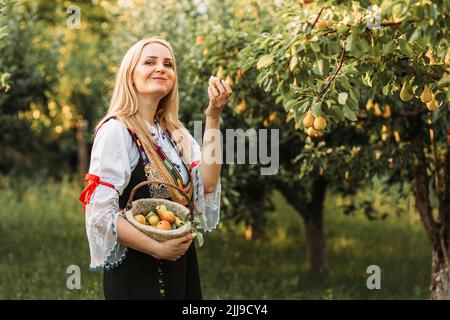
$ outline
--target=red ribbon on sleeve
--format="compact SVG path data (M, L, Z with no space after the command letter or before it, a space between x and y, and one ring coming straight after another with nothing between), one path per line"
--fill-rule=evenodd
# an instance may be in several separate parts
M83 204L83 213L85 213L85 207L90 201L90 199L92 195L96 188L99 184L104 185L113 189L115 189L115 185L102 181L100 181L100 177L96 175L90 174L89 173L85 175L85 179L84 180L89 182L89 184L85 187L80 196L79 199Z
M191 172L199 163L198 159L197 161L192 162L189 168L189 173L191 173Z

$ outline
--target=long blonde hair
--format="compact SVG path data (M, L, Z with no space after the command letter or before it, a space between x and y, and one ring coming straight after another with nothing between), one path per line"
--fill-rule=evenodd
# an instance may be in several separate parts
M158 43L168 48L172 57L175 76L174 84L170 92L159 101L155 117L163 128L168 131L182 153L186 163L190 163L193 149L190 139L189 132L179 120L179 96L177 70L174 52L170 43L163 38L158 36L153 36L141 40L136 43L128 50L123 59L118 71L114 90L107 113L98 123L95 128L94 137L104 120L112 116L116 116L118 120L123 122L126 126L133 130L141 141L147 155L153 151L151 144L153 140L143 118L138 112L139 108L138 103L138 94L136 89L132 83L132 75L142 51L147 44L154 43Z

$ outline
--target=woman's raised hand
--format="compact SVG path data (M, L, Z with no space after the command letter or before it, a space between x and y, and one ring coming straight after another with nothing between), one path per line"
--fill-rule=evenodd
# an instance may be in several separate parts
M210 100L209 104L205 112L205 116L210 116L216 118L220 116L221 112L228 101L228 99L231 95L232 91L229 85L226 80L222 80L217 77L211 76L210 81L209 79L208 93Z

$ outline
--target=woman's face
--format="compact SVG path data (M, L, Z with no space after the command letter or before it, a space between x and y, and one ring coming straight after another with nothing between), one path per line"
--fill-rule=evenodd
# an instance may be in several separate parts
M134 84L138 92L143 95L150 95L155 96L160 99L167 95L173 87L175 80L175 73L170 51L167 47L158 43L150 43L145 46L142 51L132 76Z

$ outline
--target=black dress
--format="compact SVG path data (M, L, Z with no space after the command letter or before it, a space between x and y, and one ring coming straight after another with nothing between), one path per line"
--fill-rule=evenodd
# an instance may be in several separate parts
M163 260L159 260L151 256L129 248L125 259L121 264L114 268L103 272L103 283L104 295L106 299L144 299L161 300L165 299L174 300L186 299L195 300L202 300L202 295L197 257L196 253L195 242L193 241L190 247L182 257L175 261ZM119 205L121 209L125 207L132 189L139 183L147 180L142 162L138 160L138 163L131 175L130 181L123 193L119 198ZM136 193L133 199L150 198L150 193L148 187L143 186ZM160 293L163 289L164 294Z

